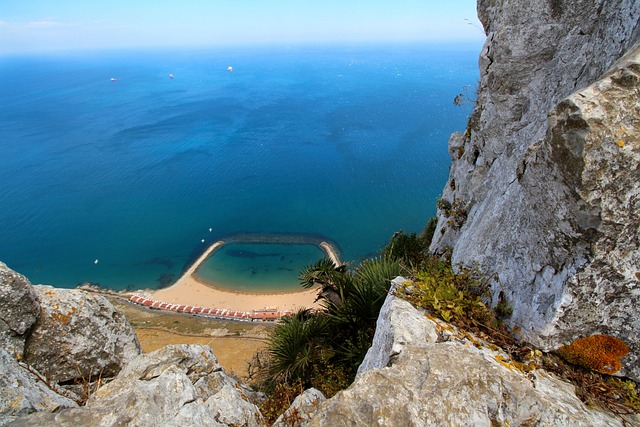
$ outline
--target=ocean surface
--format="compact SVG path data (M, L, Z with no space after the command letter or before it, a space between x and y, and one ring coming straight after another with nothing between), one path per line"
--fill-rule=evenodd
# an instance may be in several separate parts
M70 288L87 281L116 289L156 288L168 285L213 242L235 234L294 233L319 236L333 242L343 261L353 261L376 254L396 230L422 231L445 184L450 164L446 141L453 131L464 130L472 105L454 107L453 98L466 86L474 88L478 82L477 57L480 46L438 45L314 46L89 52L0 58L0 260L34 282ZM258 291L298 287L297 274L302 267L325 255L317 246L239 243L222 246L202 267L198 274L222 287Z

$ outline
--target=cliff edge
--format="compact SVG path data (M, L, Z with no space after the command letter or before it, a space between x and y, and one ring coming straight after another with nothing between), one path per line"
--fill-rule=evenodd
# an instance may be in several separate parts
M640 3L634 0L592 1L533 0L529 1L479 0L478 13L488 35L479 60L481 77L478 98L466 132L452 135L448 147L453 161L439 211L438 226L431 249L438 252L451 247L453 263L480 264L487 272L496 273L495 296L501 295L513 306L512 324L521 328L526 339L549 351L576 339L598 333L618 337L631 347L620 374L640 380L640 315L640 168Z

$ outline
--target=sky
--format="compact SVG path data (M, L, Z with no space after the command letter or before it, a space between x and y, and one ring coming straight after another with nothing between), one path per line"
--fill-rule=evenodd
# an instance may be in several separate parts
M280 44L338 42L349 43L369 42L436 41L482 41L484 34L476 16L476 0L214 0L0 0L0 53L11 53L83 49L185 46L211 46L249 44Z

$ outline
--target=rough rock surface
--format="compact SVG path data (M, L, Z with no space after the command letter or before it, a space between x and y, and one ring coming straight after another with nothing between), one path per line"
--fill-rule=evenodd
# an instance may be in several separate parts
M11 426L39 426L44 425L71 426L87 425L102 426L248 426L258 426L262 424L262 417L257 407L250 401L251 391L227 375L219 364L208 346L198 345L172 345L151 353L139 355L126 366L113 381L99 389L82 408L64 410L54 414L40 413L18 419Z
M10 422L17 417L40 411L49 412L62 408L72 408L78 405L72 400L64 397L52 390L32 373L22 367L11 354L0 348L0 425Z
M25 343L24 360L49 379L57 383L71 383L75 380L83 380L115 376L125 363L141 352L140 346L135 333L123 314L117 311L106 298L77 290L63 289L40 285L33 287L40 305L40 315Z
M379 321L376 336L383 335L388 338L376 340L377 344L370 349L368 353L384 353L390 356L383 367L360 372L352 386L323 403L308 425L313 426L362 425L417 426L465 425L482 426L509 425L582 426L623 425L622 420L588 408L575 396L572 386L552 377L543 371L535 371L528 376L511 367L500 358L505 356L486 347L478 348L467 341L451 338L445 342L439 340L448 339L441 334L436 337L420 337L404 342L398 353L392 354L387 350L404 339L394 336L394 331L402 331L411 328L426 330L441 330L442 324L428 318L416 308L400 317L389 317L389 321ZM384 306L398 306L397 298L389 296ZM405 322L432 324L413 327ZM640 422L637 417L627 421Z
M481 78L478 99L465 134L453 134L448 147L454 163L442 196L456 209L441 210L432 250L453 247L453 262L476 263L499 275L495 285L496 296L501 292L514 309L511 321L522 328L527 339L546 349L556 348L577 338L598 333L619 337L631 347L631 354L623 360L623 374L640 380L640 318L639 195L640 128L639 63L636 45L640 40L640 2L633 0L523 1L479 0L478 13L488 35L480 57ZM630 55L616 64L626 52Z
M382 307L376 324L376 331L372 344L376 351L368 351L358 370L358 374L374 368L383 368L400 353L406 345L415 345L420 342L436 342L438 338L438 329L434 322L422 322L423 314L419 312L408 302L399 298L388 298ZM406 281L404 277L397 277L392 282L392 290Z
M27 333L36 321L39 311L39 306L36 300L36 296L28 279L16 272L8 268L4 263L0 262L0 342L5 350L16 358L21 359L23 355L25 341Z
M306 390L294 400L290 406L274 423L272 427L298 427L307 424L317 411L320 404L326 400L326 399L322 392L314 388L311 388Z

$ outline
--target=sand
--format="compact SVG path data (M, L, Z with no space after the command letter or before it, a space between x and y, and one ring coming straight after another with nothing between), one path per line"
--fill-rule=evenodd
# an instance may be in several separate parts
M161 289L153 293L151 297L153 300L172 303L176 303L209 308L215 308L246 311L268 307L282 310L303 308L319 308L318 303L313 304L319 290L315 289L292 293L254 294L224 291L202 283L191 276L183 277L170 288Z
M197 280L194 274L201 263L217 249L226 242L218 241L211 245L175 283L170 287L153 292L150 298L157 301L203 307L245 311L267 308L282 310L305 308L320 308L319 304L314 302L318 293L318 289L304 290L297 292L262 294L257 294L234 292L216 288L214 284L206 284ZM340 261L333 247L325 241L319 245L336 265L340 265Z
M266 341L244 337L220 337L190 336L149 328L136 328L136 334L144 352L150 352L162 348L167 345L172 344L200 344L207 345L211 348L219 362L225 369L228 374L232 372L243 377L247 376L248 363L257 352L266 348Z

